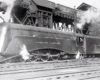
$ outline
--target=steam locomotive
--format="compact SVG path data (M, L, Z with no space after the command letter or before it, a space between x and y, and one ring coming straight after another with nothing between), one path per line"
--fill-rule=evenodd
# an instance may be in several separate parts
M10 22L4 22L0 23L0 47L0 62L11 61L11 62L15 62L22 61L20 54L20 52L22 49L23 45L27 47L26 48L31 57L31 59L29 60L36 61L40 61L59 60L63 60L75 58L75 57L79 52L82 58L83 57L100 57L100 41L99 43L100 37L91 35L84 34L86 33L86 30L82 30L82 32L81 34L75 26L75 22L77 21L77 15L76 17L77 10L58 4L45 0L15 0L13 8L11 12L11 17L9 21ZM0 11L2 11L5 13L7 5L4 6L4 3L0 3ZM90 29L90 32L94 31Z

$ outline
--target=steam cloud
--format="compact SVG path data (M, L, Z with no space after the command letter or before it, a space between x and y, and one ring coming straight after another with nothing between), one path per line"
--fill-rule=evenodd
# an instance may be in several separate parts
M78 26L76 27L82 29L83 27L86 23L90 23L95 25L96 23L96 25L99 24L100 24L100 10L97 9L93 7L90 8L86 11L79 11L77 12L77 16L79 19L79 21L76 26Z
M79 59L81 54L79 51L78 51L75 57L77 59Z
M20 52L21 57L22 55L22 59L26 60L25 61L29 59L30 57L29 58L30 54L29 55L28 51L25 45L24 46L23 44L22 49Z

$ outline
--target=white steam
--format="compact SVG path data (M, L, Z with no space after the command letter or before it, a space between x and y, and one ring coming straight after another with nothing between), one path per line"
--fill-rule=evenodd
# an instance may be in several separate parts
M79 19L79 24L78 22L76 26L79 28L84 28L81 26L83 26L87 23L97 24L100 23L100 10L95 9L97 8L92 7L90 8L86 11L79 11L77 12L77 16Z
M6 13L5 11L4 18L5 22L9 22L11 18L11 13L14 5L14 1L16 0L2 0L4 1L1 0L0 1L5 3L7 6Z
M25 45L23 45L21 50L20 53L21 57L22 55L22 59L26 60L25 61L29 59L30 57L29 58L30 54L29 52L28 54L28 51Z
M78 59L80 59L81 53L78 51L75 58Z

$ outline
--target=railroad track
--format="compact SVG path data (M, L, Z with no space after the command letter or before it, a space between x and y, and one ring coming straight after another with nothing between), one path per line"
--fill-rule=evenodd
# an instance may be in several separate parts
M36 64L32 63L28 62L30 63L20 63L14 64L16 63L12 64L4 64L0 65L0 72L6 72L13 71L17 71L24 70L22 71L29 70L33 69L34 71L41 70L45 70L58 69L69 68L82 67L86 67L91 65L91 66L93 65L91 63L87 63L83 61L83 62L80 63L79 61L75 62L74 60L74 62L70 60L70 61L65 62L67 61L62 61L58 62L60 61L56 62L52 62L38 63L34 63ZM98 62L94 63L93 64L94 65L100 65L100 63Z
M96 79L100 80L100 70L91 70L89 71L78 72L72 73L67 74L69 73L67 73L54 75L43 76L39 77L34 77L28 78L16 79L19 80L98 80Z
M0 72L6 72L13 71L17 71L24 70L22 71L29 70L33 69L34 71L41 70L46 70L59 69L68 68L66 69L70 68L81 67L86 67L91 65L91 63L87 63L83 61L83 62L80 63L78 60L78 63L74 61L74 62L70 60L71 61L64 61L52 62L38 63L34 63L36 64L32 63L28 62L30 63L20 63L14 64L16 63L12 64L4 64L0 65ZM93 65L99 65L100 63L96 63Z
M5 67L1 67L1 64L0 67L0 79L3 80L67 80L65 79L70 80L86 80L91 79L89 80L93 79L96 80L96 78L99 78L100 68L99 68L100 66L99 59L94 59L93 61L91 59L87 60L86 61L87 63L84 62L86 60L81 61L75 60L77 61L73 60L75 61L72 60L66 61L50 62L38 63L33 64L35 63L29 63L31 62L26 63L10 64L10 65ZM37 75L33 77L34 76L28 76L26 75L32 74L33 72L33 75ZM47 73L52 73L56 72L58 71L58 73L56 74L49 74ZM4 76L8 77L7 79L3 79L2 77ZM63 70L67 71L63 73L61 72L59 72L59 70L61 71L65 71ZM13 76L15 75L15 78L13 79L10 77ZM27 76L26 78L21 76L22 75ZM97 74L96 76L92 76L93 74ZM38 75L41 73L41 74L45 74L41 76L42 75ZM16 79L16 76L20 76L20 78L17 77ZM80 78L77 76L81 76ZM89 63L88 61L89 61L91 62Z
M91 66L93 67L82 67L78 68L66 69L61 69L57 70L59 69L53 70L39 71L33 72L35 71L29 71L21 73L18 73L6 74L7 75L3 74L1 75L0 73L0 79L5 80L85 80L95 78L95 80L100 76L100 66L94 66L95 67ZM6 76L5 78L3 77ZM96 69L94 68L96 67Z

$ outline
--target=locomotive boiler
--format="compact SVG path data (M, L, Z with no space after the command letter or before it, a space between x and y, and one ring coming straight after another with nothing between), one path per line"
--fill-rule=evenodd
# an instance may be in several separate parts
M99 37L96 37L89 35L82 34L78 33L74 23L77 19L76 14L77 10L58 4L45 0L18 0L14 2L14 5L11 12L11 17L9 21L10 22L4 22L0 23L0 43L0 62L7 62L5 61L15 62L24 61L22 60L26 58L23 58L26 53L29 55L29 59L32 61L42 61L59 60L63 60L75 58L75 56L79 53L82 55L80 56L89 57L94 57L98 56L100 51L99 46L100 42L99 41ZM1 11L5 11L7 9L3 10L1 6ZM25 50L26 48L26 51L23 51L23 45ZM20 56L21 50L23 54L21 55ZM3 2L1 5L3 6Z

